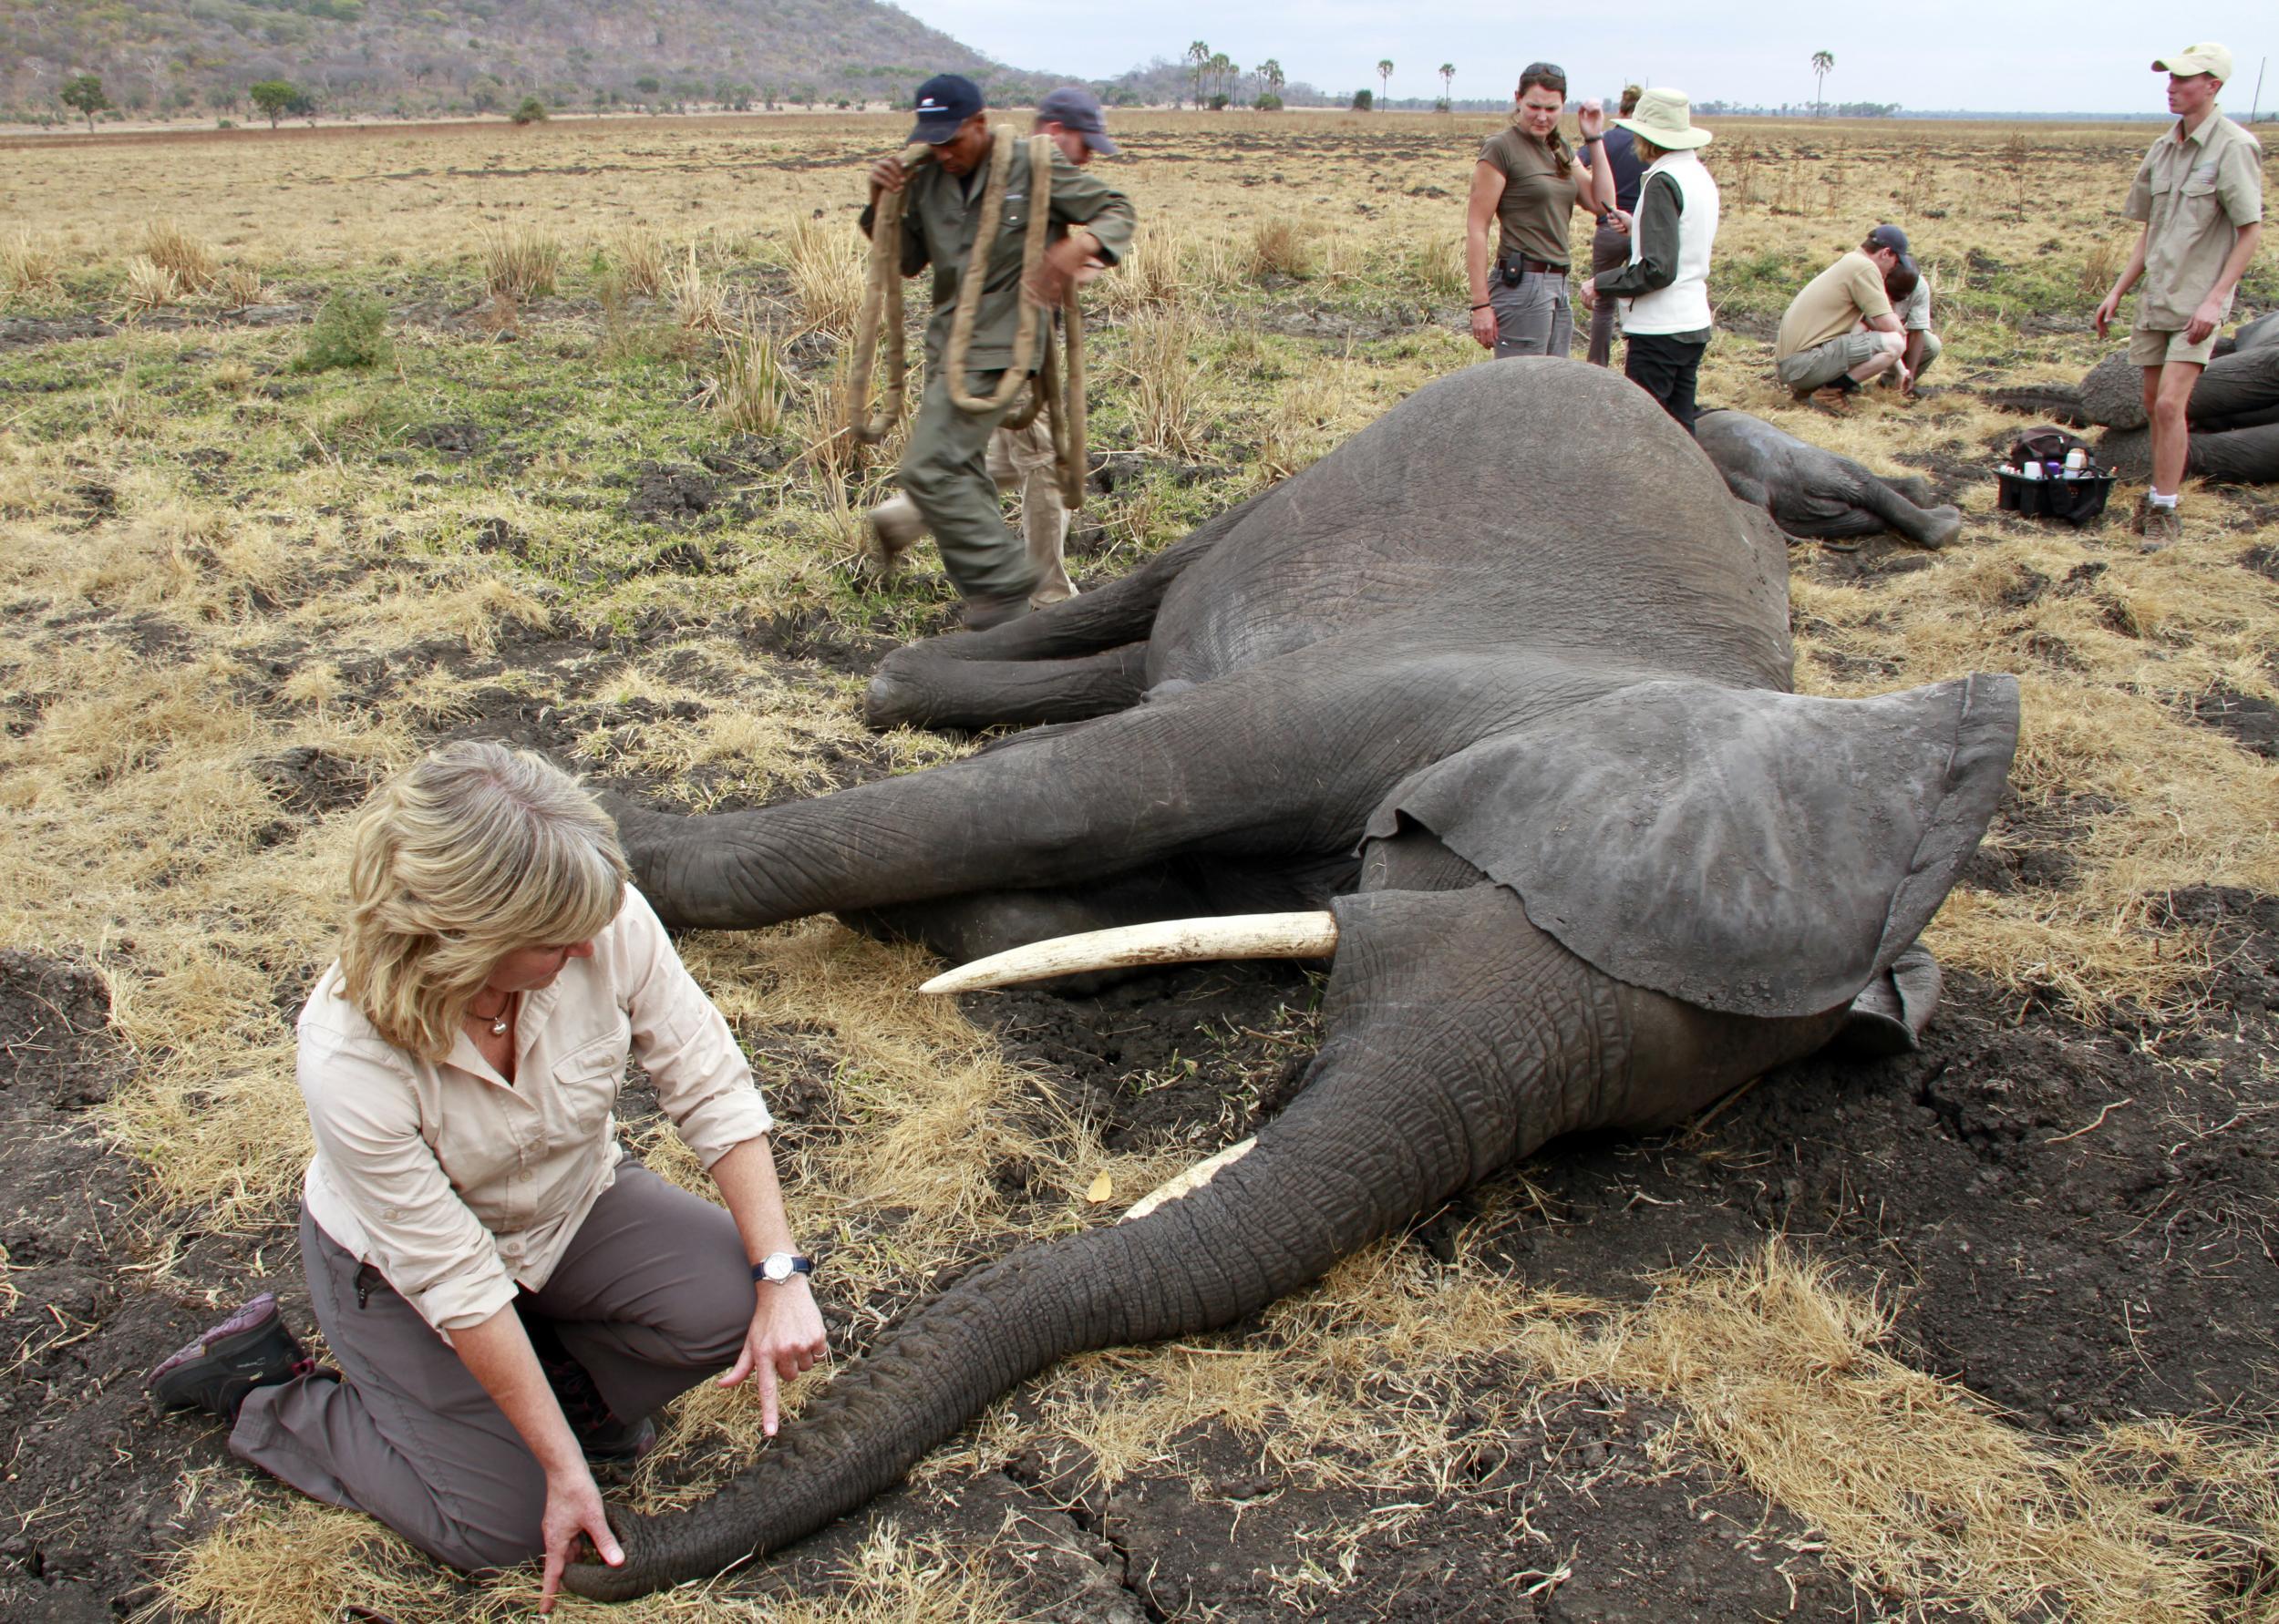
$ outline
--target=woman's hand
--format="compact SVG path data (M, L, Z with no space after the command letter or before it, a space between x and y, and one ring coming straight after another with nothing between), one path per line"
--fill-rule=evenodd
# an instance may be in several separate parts
M1578 125L1582 135L1585 139L1596 138L1603 134L1606 125L1606 118L1602 101L1598 98L1587 98L1581 103L1578 114Z
M603 1501L589 1468L581 1460L573 1468L549 1475L541 1526L544 1553L544 1567L539 1608L540 1614L552 1612L562 1575L581 1536L591 1539L604 1563L614 1567L624 1562L623 1550L609 1526Z
M1474 340L1483 347L1492 350L1499 341L1500 334L1498 319L1491 306L1484 304L1470 311L1470 332Z
M1630 212L1618 208L1611 208L1606 211L1605 220L1608 226L1619 234L1627 236L1633 229L1634 218Z
M734 1387L757 1372L761 1403L764 1434L774 1437L779 1425L779 1382L789 1382L828 1354L823 1324L805 1276L795 1275L782 1283L758 1282L755 1311L737 1362L717 1380L721 1387Z
M1594 312L1599 294L1593 280L1586 279L1581 283L1578 293L1578 300L1586 312Z

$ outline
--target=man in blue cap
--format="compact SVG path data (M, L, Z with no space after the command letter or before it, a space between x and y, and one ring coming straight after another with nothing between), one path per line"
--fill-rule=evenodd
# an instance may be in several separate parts
M1019 397L996 411L971 413L955 406L941 367L970 260L994 139L979 87L961 76L941 74L918 87L913 139L933 147L934 161L907 172L897 157L882 158L871 170L871 197L860 222L868 234L882 197L909 189L902 226L902 273L933 268L933 313L926 329L927 380L899 474L909 509L890 502L871 516L881 551L890 561L928 529L936 536L945 569L965 600L964 624L981 630L1027 612L1032 597L1067 587L1058 555L1066 517L1052 504L1049 566L1039 559L1037 526L1026 544L1004 521L991 464L991 437ZM995 239L982 249L982 272L964 385L969 396L993 397L1010 365L1027 301L1057 310L1068 287L1094 262L1114 264L1128 249L1136 220L1129 200L1081 168L1093 151L1115 152L1096 100L1074 87L1051 93L1038 108L1038 129L1054 138L1047 250L1029 285L1023 284L1024 244L1033 191L1026 143L1015 146Z

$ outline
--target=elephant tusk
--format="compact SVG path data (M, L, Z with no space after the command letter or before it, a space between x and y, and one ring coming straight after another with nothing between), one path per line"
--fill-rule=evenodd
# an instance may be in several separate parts
M1099 970L1224 960L1329 957L1335 953L1338 937L1334 914L1324 910L1232 916L1161 921L1093 931L1033 943L997 953L943 973L923 983L923 993L948 993L981 990Z

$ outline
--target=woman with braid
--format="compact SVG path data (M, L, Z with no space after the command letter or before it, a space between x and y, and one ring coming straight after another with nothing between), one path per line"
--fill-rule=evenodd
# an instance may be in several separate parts
M1572 214L1578 209L1603 219L1614 210L1617 185L1601 144L1606 117L1597 99L1585 100L1579 110L1580 152L1570 147L1559 128L1568 92L1563 69L1538 61L1522 73L1511 123L1484 144L1475 167L1468 200L1466 256L1472 337L1498 357L1571 354L1573 330L1568 287ZM1498 243L1491 262L1487 234L1491 219L1498 227Z

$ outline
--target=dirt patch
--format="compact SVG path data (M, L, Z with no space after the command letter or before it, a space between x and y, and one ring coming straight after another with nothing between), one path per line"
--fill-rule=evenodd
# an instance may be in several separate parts
M644 464L635 473L633 490L624 506L625 516L630 521L675 525L688 525L719 507L726 499L717 481L701 469Z
M108 1026L108 994L100 977L83 966L0 950L0 1356L8 1360L8 1379L0 1384L0 1430L10 1441L0 1499L0 1616L24 1620L103 1620L148 1597L142 1553L174 1546L210 1526L215 1507L177 1498L185 1467L221 1457L213 1444L154 1415L140 1391L141 1373L193 1331L192 1317L134 1270L149 1259L134 1222L139 1198L137 1175L85 1125L83 1112L129 1079L133 1064Z
M2219 684L2193 699L2191 707L2191 720L2226 734L2240 746L2267 759L2279 759L2279 704Z

